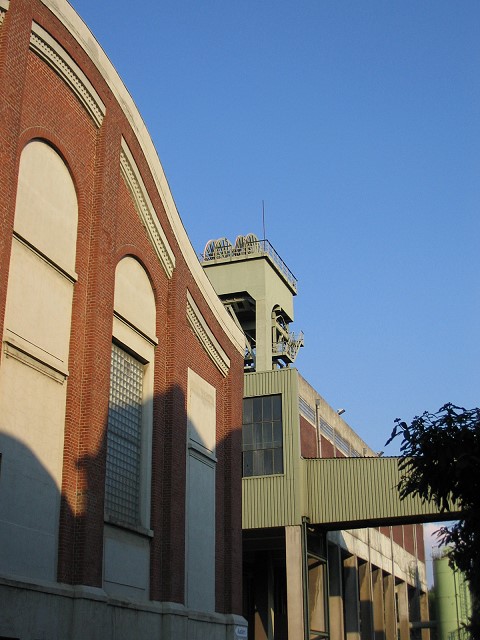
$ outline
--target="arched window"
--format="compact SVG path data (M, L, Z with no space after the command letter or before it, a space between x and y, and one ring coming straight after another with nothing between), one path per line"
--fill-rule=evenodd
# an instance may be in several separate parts
M105 589L113 594L148 598L149 570L149 548L151 465L151 449L153 406L154 350L156 343L156 312L154 294L148 277L144 269L137 260L127 256L116 266L114 312L108 421L105 493L105 515L106 521L104 559ZM132 553L136 558L135 566L131 566Z
M0 494L0 519L4 521L0 530L0 563L6 572L48 580L56 578L58 522L60 504L69 349L73 290L76 279L75 264L78 213L76 191L66 163L53 148L41 140L32 140L23 150L20 163L5 315L4 346L0 371L0 395L2 467L2 490ZM35 495L35 509L25 509L24 504L32 505L31 495Z

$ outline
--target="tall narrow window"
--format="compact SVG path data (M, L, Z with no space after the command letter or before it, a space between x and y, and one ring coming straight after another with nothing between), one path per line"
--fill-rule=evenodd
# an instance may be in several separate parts
M155 346L158 342L155 334L156 322L156 309L154 295L148 274L140 263L131 256L126 256L116 266L111 361L111 371L106 450L105 513L104 540L104 590L113 596L149 599L151 516L153 402Z
M243 477L278 474L283 473L283 440L282 417L282 395L272 395L244 399L243 410Z
M0 371L0 449L3 455L2 479L0 493L0 565L4 574L28 576L31 580L56 581L57 569L59 525L58 516L63 498L61 494L64 468L63 451L70 441L65 436L66 402L71 333L72 300L77 277L75 272L78 216L77 194L69 168L53 147L41 140L32 140L23 148L19 164L13 235L11 247ZM42 509L24 509L33 496Z
M143 381L144 367L140 362L113 343L112 347L110 392L107 436L107 454L105 506L107 515L125 524L138 525L140 521L140 502L141 470Z

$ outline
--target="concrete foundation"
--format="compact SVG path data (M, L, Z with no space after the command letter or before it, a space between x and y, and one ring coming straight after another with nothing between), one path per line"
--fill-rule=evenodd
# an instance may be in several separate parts
M56 640L132 640L144 638L151 640L237 640L248 637L246 622L241 616L196 612L176 603L142 603L111 598L102 589L64 585L34 584L0 578L0 601L3 614L0 618L0 637L17 638L21 640L36 640L41 637Z

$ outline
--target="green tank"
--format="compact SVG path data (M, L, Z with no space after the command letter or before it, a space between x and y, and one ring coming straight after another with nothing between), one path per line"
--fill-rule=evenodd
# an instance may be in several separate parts
M464 576L461 572L452 569L446 556L433 559L433 570L435 590L435 597L437 616L438 640L463 640L468 637L464 627L471 614L471 599L468 584Z

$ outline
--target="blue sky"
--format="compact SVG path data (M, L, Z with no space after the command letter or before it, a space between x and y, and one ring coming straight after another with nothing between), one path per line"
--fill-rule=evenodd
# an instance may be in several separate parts
M339 0L159 0L143 2L76 0L72 2L114 64L136 103L153 138L181 216L194 247L200 253L209 239L253 232L262 237L262 199L266 210L266 235L299 280L294 329L305 331L305 346L296 362L302 373L335 408L345 407L344 419L376 450L382 450L397 416L407 419L450 401L470 408L479 404L480 374L479 210L480 194L480 5L479 1L409 0L375 1ZM385 454L396 454L399 445L390 445Z

